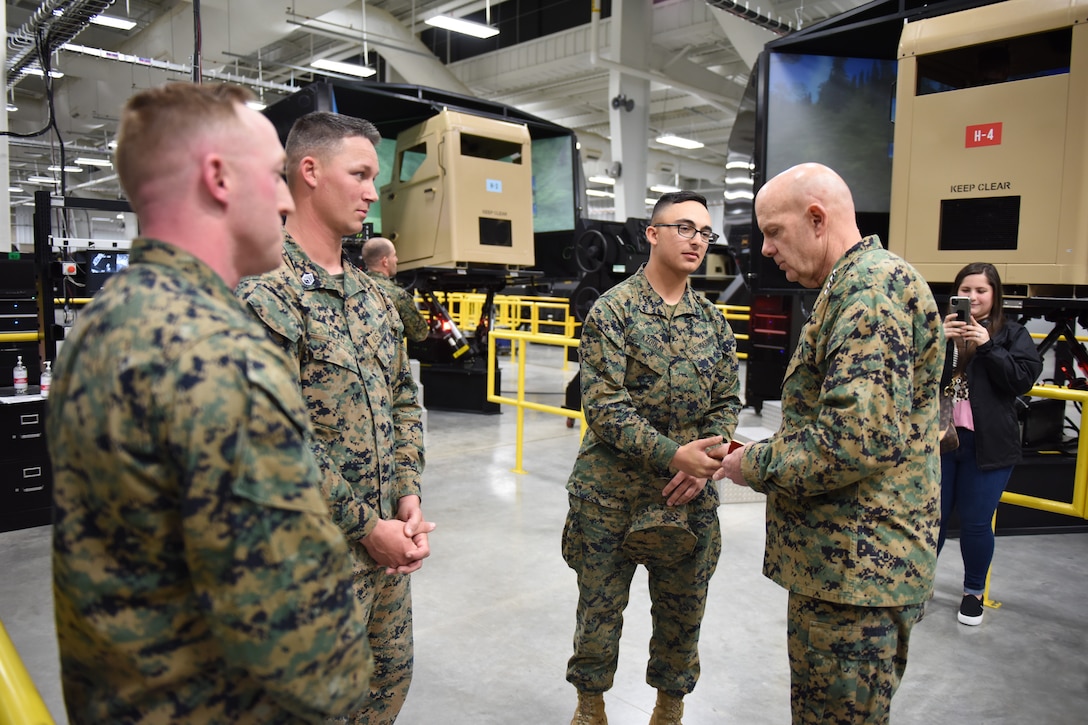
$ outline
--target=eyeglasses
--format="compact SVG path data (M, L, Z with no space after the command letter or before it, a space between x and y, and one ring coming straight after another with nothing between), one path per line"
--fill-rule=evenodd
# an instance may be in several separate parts
M651 224L651 226L660 227L674 227L682 238L689 239L693 239L697 234L701 236L703 242L710 244L714 244L720 237L720 235L706 229L700 230L689 224L683 223L667 224L663 223Z

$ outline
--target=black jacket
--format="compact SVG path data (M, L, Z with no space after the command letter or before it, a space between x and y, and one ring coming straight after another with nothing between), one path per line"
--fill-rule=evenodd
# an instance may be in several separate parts
M977 349L966 368L971 409L975 428L976 462L980 470L991 470L1014 465L1021 460L1021 436L1016 407L1016 399L1029 391L1042 372L1043 363L1027 330L1020 324L1006 320L1005 324L988 342ZM942 388L950 381L953 371L952 341L949 341L941 384Z

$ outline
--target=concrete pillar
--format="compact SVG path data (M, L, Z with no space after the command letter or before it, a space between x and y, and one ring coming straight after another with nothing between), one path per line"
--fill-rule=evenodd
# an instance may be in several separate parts
M650 88L650 81L613 68L609 81L611 148L612 159L621 163L621 173L614 188L616 220L622 221L630 217L645 217ZM648 69L652 19L652 0L627 0L612 4L610 48L612 62L645 73Z

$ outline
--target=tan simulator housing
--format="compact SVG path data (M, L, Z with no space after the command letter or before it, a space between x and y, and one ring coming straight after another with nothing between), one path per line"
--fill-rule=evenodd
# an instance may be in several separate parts
M382 234L396 244L399 270L407 270L423 267L526 267L534 264L534 255L531 141L527 126L443 109L440 113L398 135L391 183L381 189L382 213Z
M994 263L1006 284L1043 285L1088 285L1088 8L1088 0L1011 0L904 25L900 43L895 122L889 248L911 262L930 283L950 282L963 265L980 260Z

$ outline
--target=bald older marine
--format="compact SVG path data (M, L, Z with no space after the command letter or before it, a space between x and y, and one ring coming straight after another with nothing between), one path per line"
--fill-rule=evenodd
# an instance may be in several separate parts
M808 163L789 168L766 183L755 197L756 218L764 237L762 254L773 259L789 280L821 291L802 330L782 389L783 424L774 436L727 453L723 447L710 453L724 458L714 477L767 494L764 575L788 590L787 640L791 674L791 706L793 723L887 723L891 701L905 671L910 634L932 590L939 519L938 389L944 354L941 318L927 282L908 263L884 249L877 235L861 237L849 186L834 170L820 164Z

